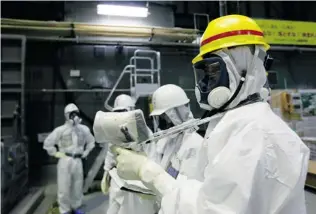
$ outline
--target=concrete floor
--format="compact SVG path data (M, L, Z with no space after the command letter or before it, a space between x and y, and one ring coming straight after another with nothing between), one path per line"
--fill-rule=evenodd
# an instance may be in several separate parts
M85 196L85 202L87 214L106 214L106 211L108 207L108 198L101 193L95 193L87 196ZM316 194L311 193L307 191L305 192L307 209L307 214L315 214L316 212Z
M316 212L316 194L314 193L310 193L312 192L305 191L305 197L307 209L307 214L315 214Z
M106 213L108 206L108 197L103 195L101 192L97 192L92 194L86 195L84 199L85 209L87 213L88 214L106 214ZM42 184L46 185L46 189L45 194L46 196L43 202L37 209L34 213L35 214L41 214L45 213L45 209L47 210L50 205L55 201L56 201L57 189L55 176L56 177L53 173L55 173L56 169L55 167L52 167L51 171L53 172L47 176L50 180L49 182L46 182ZM316 194L306 191L305 194L306 196L307 214L315 214L316 212Z
M108 196L103 195L103 193L99 192L97 193L90 194L86 196L85 195L84 202L85 206L85 210L87 214L106 214L106 213L108 206Z

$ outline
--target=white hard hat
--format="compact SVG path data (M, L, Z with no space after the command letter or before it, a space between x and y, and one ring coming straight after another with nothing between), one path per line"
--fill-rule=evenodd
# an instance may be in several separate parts
M117 96L114 102L114 107L112 111L123 110L132 110L130 109L135 108L135 103L131 96L124 94L120 94L122 95Z
M162 114L168 110L173 108L187 104L190 101L187 96L184 90L180 87L176 85L171 84L167 84L167 85L162 86L155 91L152 98L153 107L153 111L151 112L150 116L157 116Z

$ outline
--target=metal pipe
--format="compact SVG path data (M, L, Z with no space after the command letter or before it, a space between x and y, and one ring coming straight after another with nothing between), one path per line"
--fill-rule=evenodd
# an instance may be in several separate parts
M196 17L199 16L205 16L207 20L207 26L210 21L209 20L209 15L208 14L200 13L195 13L193 14L194 20L194 28L197 32L199 30L197 26L197 21Z
M68 38L48 37L47 37L26 36L27 40L36 41L42 41L63 42L69 42L85 44L115 45L120 44L134 46L155 46L176 47L180 47L193 48L197 50L198 47L199 49L199 44L186 43L166 42L160 42L138 41L134 41L110 40L102 39L102 40L90 38ZM279 46L275 45L277 46L271 46L270 50L275 51L298 51L315 52L316 48L297 47L285 46ZM159 55L159 62L160 60L160 53ZM158 66L160 65L158 62Z
M135 54L134 55L134 56L130 58L130 65L133 65L134 71L133 75L131 77L133 76L134 78L135 86L137 83L137 70L138 72L137 65L137 59L140 60L149 60L150 62L151 67L153 65L152 58L148 57L135 56ZM134 51L136 52L138 50ZM153 67L150 68L153 69Z
M160 42L138 41L132 41L112 40L108 40L104 39L100 40L91 38L68 38L48 37L26 36L27 40L34 41L42 41L63 42L71 42L79 44L92 44L97 45L95 44L106 45L114 45L121 44L129 46L148 46L146 47L155 46L176 47L178 47L193 48L197 50L199 48L199 44L186 43L166 42ZM271 46L270 50L275 51L298 51L315 52L316 48L297 47L281 46Z
M125 26L94 24L87 23L71 22L39 21L33 20L15 19L5 18L1 18L1 21L2 25L11 25L25 27L46 27L57 28L55 27L63 28L67 28L84 29L88 29L92 30L99 29L117 29L134 30L136 29L151 32L153 28L156 32L160 32L181 33L195 33L197 32L193 29L181 28L174 28L160 27L154 26L156 27L140 26Z
M76 92L88 93L103 92L111 92L112 89L41 89L39 90L29 90L29 92L38 91L46 93L60 93L69 92L67 93ZM121 92L125 92L131 90L129 89L116 89L115 91Z
M112 111L113 108L108 104L109 101L114 92L119 90L120 89L116 89L121 80L125 73L126 73L131 69L135 67L132 65L126 65L121 74L117 80L115 84L111 90L110 89L110 93L107 98L104 104L105 108L110 111ZM129 88L128 91L130 90Z
M316 48L310 48L302 47L298 47L292 46L294 47L284 46L271 46L270 50L275 51L299 51L314 52L316 51Z
M72 92L87 93L104 92L106 93L111 92L112 89L45 89L31 90L25 89L25 91L30 93L34 92L47 93L74 93ZM22 91L19 89L1 89L5 92L16 93ZM129 89L115 89L115 92L128 92L130 91L130 87ZM184 89L184 91L188 91L193 92L196 90L192 89Z
M200 46L197 44L187 43L167 42L159 42L139 41L128 41L116 40L112 40L89 38L67 38L51 37L31 36L26 36L27 39L31 41L41 41L62 42L67 42L81 44L89 44L98 45L96 44L103 45L116 45L120 44L134 46L153 46L180 47L186 47L197 48Z
M236 2L236 6L237 14L240 14L240 0L237 0Z
M152 53L156 55L157 63L157 70L160 70L161 68L161 63L160 52L159 52L152 50L136 50L134 54L136 56L138 55L136 54L145 53ZM183 44L181 43L175 43L178 44Z
M130 58L130 65L135 65L136 70L137 69L136 65L137 61L137 59L142 60L147 60L152 61L152 58L148 57L134 56Z
M219 16L223 16L226 15L227 11L226 10L226 1L224 0L220 0L219 3Z

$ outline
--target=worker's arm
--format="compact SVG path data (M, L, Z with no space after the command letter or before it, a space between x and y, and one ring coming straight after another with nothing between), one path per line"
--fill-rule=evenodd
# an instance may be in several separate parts
M57 127L50 133L44 141L43 147L47 152L50 156L56 156L57 151L58 152L56 147L54 146L57 145L59 140L60 140L61 134L60 135L61 129L60 127Z
M111 145L110 143L107 143L108 149L104 162L104 172L103 177L101 183L101 189L104 194L107 195L109 190L110 184L110 177L108 172L116 165L114 156L110 149L109 149Z
M83 126L84 128L85 138L86 144L86 148L83 154L83 158L87 157L88 155L92 150L95 146L95 139L91 133L88 127L87 126Z
M260 131L252 131L243 136L229 139L226 145L227 149L222 150L220 155L206 166L204 173L206 179L202 182L195 180L190 180L178 181L164 194L162 198L160 214L219 214L248 213L253 201L252 195L255 197L253 186L260 185L256 179L265 177L261 173L262 169L260 165L263 149L261 145L264 139ZM208 151L209 155L212 149L210 145ZM163 185L162 182L154 185Z
M113 145L109 143L107 143L108 145L108 149L104 162L104 171L108 172L111 169L116 165L114 154L111 152L110 147Z

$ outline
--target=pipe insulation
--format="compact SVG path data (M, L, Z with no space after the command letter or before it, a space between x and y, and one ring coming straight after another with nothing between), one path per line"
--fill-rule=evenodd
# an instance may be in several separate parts
M93 24L88 24L72 22L39 21L13 19L1 18L1 29L4 30L6 29L11 30L22 30L35 32L60 33L69 33L73 32L77 35L94 36L96 35L112 37L139 37L137 38L159 36L172 38L181 40L185 39L190 40L194 40L197 36L198 31L193 29L174 28L152 27L128 26L99 25Z

